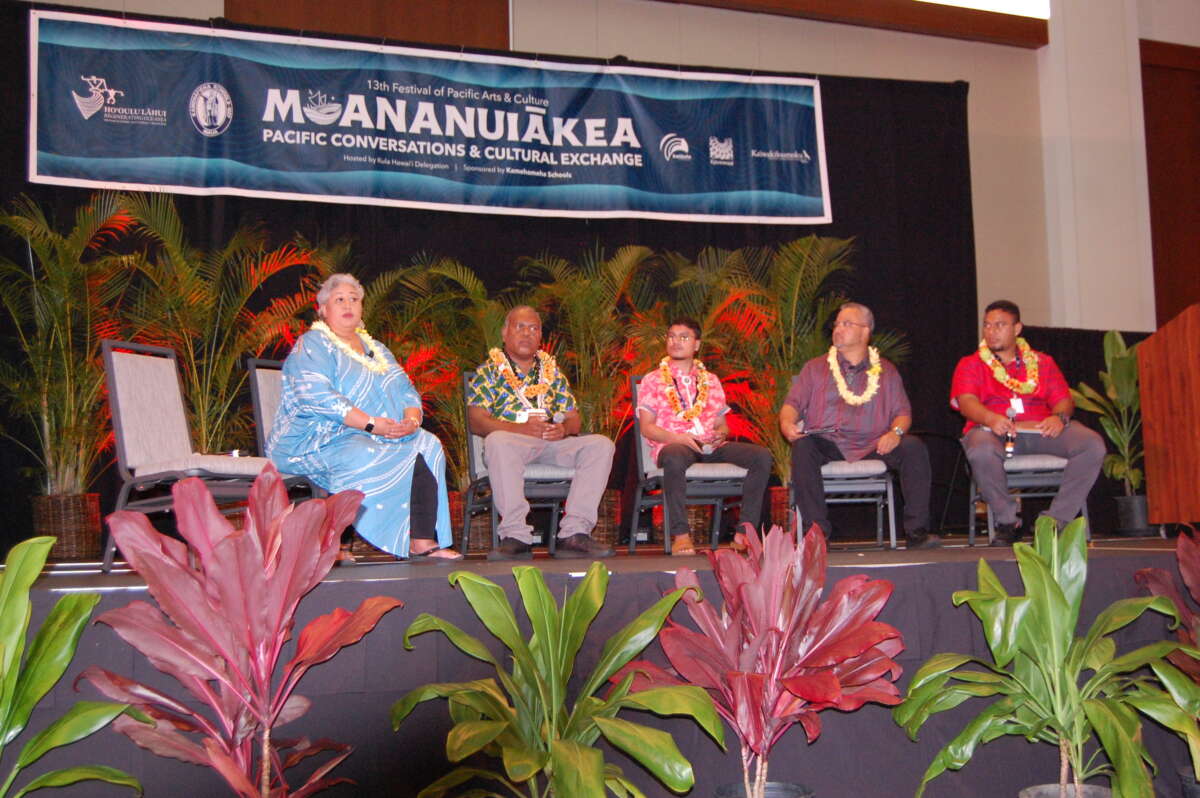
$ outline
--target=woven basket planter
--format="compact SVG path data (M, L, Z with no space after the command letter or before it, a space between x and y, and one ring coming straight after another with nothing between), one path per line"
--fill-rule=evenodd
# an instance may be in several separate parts
M56 540L50 554L51 560L72 560L95 559L99 557L101 527L98 493L36 496L33 499L33 527L36 535L54 536Z

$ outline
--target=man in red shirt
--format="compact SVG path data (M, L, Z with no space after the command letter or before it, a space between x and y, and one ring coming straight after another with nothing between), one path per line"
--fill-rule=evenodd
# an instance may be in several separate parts
M996 527L992 546L1010 546L1022 536L1015 498L1009 493L1004 468L1006 439L1015 436L1013 454L1048 454L1068 459L1060 489L1046 513L1055 519L1061 528L1079 513L1099 473L1105 454L1105 444L1095 431L1070 421L1075 407L1066 382L1051 356L1031 349L1020 335L1023 329L1018 306L1007 300L997 300L985 308L982 339L978 351L961 359L953 375L950 404L967 419L962 442L979 492L995 513Z

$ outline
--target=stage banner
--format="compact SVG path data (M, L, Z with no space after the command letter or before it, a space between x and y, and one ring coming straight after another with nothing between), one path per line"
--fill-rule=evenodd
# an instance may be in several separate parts
M429 50L35 10L30 12L31 98L28 168L31 182L88 187L221 194L538 216L635 217L696 221L808 224L831 221L818 81L808 79L693 72Z

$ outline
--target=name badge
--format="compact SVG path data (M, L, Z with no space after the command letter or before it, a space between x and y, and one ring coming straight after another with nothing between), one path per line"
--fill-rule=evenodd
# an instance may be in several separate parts
M1025 412L1024 406L1022 398L1016 396L1010 397L1010 405L1015 413L1019 415Z

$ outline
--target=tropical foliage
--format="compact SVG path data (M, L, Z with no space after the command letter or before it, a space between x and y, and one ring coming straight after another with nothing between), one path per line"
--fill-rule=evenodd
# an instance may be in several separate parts
M206 251L189 243L174 200L167 194L129 194L122 199L136 223L138 236L149 242L144 257L137 261L140 272L137 295L127 311L130 322L142 340L173 348L179 356L194 442L201 452L212 453L246 446L252 438L252 417L243 396L247 375L242 363L246 357L259 357L289 329L292 319L312 302L313 286L309 279L312 252L289 243L270 249L266 229L252 224L238 228L225 243ZM264 284L275 290L263 292Z
M1140 569L1135 575L1135 581L1153 595L1168 597L1175 606L1180 621L1176 634L1181 644L1192 649L1200 648L1200 611L1193 608L1200 608L1200 543L1187 534L1180 534L1177 539L1176 550L1178 568L1184 585L1191 597L1190 603L1179 591L1171 574L1159 568ZM1168 655L1168 659L1200 684L1200 662L1180 650ZM1200 764L1200 757L1193 758Z
M687 567L676 570L676 592L694 590L683 598L697 630L672 622L659 638L674 674L646 661L633 662L613 678L623 684L632 676L634 693L687 683L704 688L714 700L717 710L739 737L746 798L764 798L771 750L789 728L799 722L811 744L821 732L819 712L830 707L851 712L869 701L892 706L901 700L893 683L902 670L893 658L904 648L899 631L876 619L892 592L892 583L857 574L838 581L822 602L826 571L826 548L823 534L814 525L797 547L791 535L775 526L762 538L746 524L747 551L743 554L731 549L706 551L724 602L719 609L699 595L697 574Z
M1077 408L1098 414L1100 423L1116 451L1107 455L1103 463L1103 471L1106 476L1123 481L1126 495L1133 495L1140 488L1144 474L1138 466L1144 456L1138 436L1141 426L1139 379L1136 346L1126 347L1123 337L1119 331L1109 330L1104 337L1104 354L1106 370L1098 372L1103 390L1099 392L1081 381L1071 393Z
M978 589L954 592L955 605L967 604L981 623L992 661L964 654L940 653L930 658L914 675L904 702L893 710L893 717L913 739L931 715L954 708L970 698L995 698L940 751L923 775L918 797L931 780L948 769L962 769L979 746L1007 734L1054 745L1060 751L1059 794L1065 798L1071 780L1080 796L1082 783L1097 775L1109 776L1116 798L1152 798L1154 791L1147 763L1153 764L1142 740L1140 715L1145 715L1185 738L1194 754L1200 745L1200 687L1165 658L1178 651L1200 657L1200 652L1164 640L1119 656L1112 635L1150 610L1178 620L1176 607L1164 596L1122 599L1103 610L1083 636L1076 634L1087 574L1086 522L1079 518L1057 534L1054 520L1042 517L1037 523L1034 545L1015 543L1014 552L1027 594L1011 597L985 559L978 562ZM1108 761L1096 761L1101 750Z
M74 656L82 633L100 596L94 593L68 593L58 600L41 626L26 654L26 639L31 613L29 590L39 575L54 542L53 537L38 537L21 542L10 550L0 580L0 753L24 731L36 706L61 678ZM0 798L8 795L20 773L53 749L76 742L99 730L127 710L127 703L80 701L39 733L28 738L0 787ZM41 788L66 786L83 781L102 781L131 788L141 795L139 780L120 770L104 765L83 765L50 771L35 777L13 794L15 798Z
M440 632L462 652L495 667L496 677L465 682L429 684L407 693L392 709L393 728L397 728L420 702L445 697L455 724L446 739L446 757L456 764L479 752L502 760L502 772L463 764L420 792L420 798L438 798L475 779L495 782L513 795L534 798L603 798L606 788L617 796L642 795L616 765L604 763L604 753L594 745L600 737L635 760L671 790L682 793L694 786L693 770L668 734L616 716L623 708L692 717L722 746L723 732L710 698L699 687L675 686L632 693L633 673L624 676L605 696L596 695L608 680L649 644L688 587L671 592L607 640L596 665L568 706L568 690L577 656L607 593L609 573L601 563L593 563L578 587L559 608L538 568L525 566L512 569L533 636L524 640L516 617L501 587L478 574L460 570L450 575L450 583L460 588L480 621L509 650L503 659L495 657L484 643L445 620L423 613L405 633L405 647L412 649L412 637L431 631ZM491 790L472 790L462 795L496 795Z
M282 649L292 637L298 602L324 578L338 556L340 533L354 517L362 500L361 492L349 491L291 506L275 466L268 464L252 486L243 530L235 530L219 511L205 485L198 479L185 479L172 487L181 541L155 532L143 514L121 510L109 517L110 527L123 554L145 582L158 607L140 600L98 616L161 672L177 680L192 700L210 709L211 717L158 689L92 665L82 675L108 697L134 705L152 719L150 725L120 717L113 727L152 753L214 768L241 798L310 795L341 780L327 774L350 754L350 746L326 741L272 739L273 730L305 714L312 702L294 691L308 669L333 657L342 647L356 643L400 602L384 595L365 599L353 613L339 608L310 622L299 634L294 655L277 674ZM285 780L285 769L323 750L335 753L293 791Z
M0 258L0 300L15 332L14 359L0 361L0 389L18 418L28 422L34 443L30 446L9 435L33 454L43 474L42 490L48 494L81 494L91 485L98 462L111 441L104 398L104 378L99 349L100 339L117 334L121 326L116 312L126 285L125 275L131 259L114 255L107 249L114 239L129 230L131 221L115 194L99 193L76 212L73 227L61 233L32 199L18 198L10 212L0 216L0 225L25 242L26 257L23 263Z

